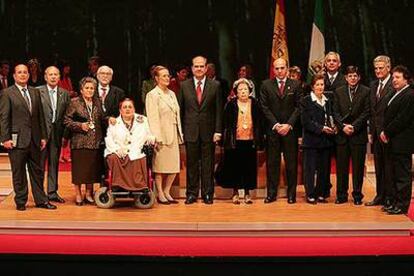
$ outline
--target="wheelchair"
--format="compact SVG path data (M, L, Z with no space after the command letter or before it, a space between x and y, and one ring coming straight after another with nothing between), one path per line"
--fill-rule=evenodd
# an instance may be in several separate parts
M134 206L139 209L151 209L155 202L155 195L153 191L153 185L152 170L151 172L153 150L154 150L152 145L144 145L142 152L146 154L147 172L147 177L148 181L147 185L144 189L137 191L130 191L122 188L116 185L116 183L112 183L112 174L110 170L108 170L106 178L103 181L103 183L99 189L95 193L94 197L96 204L98 208L109 209L115 205L116 199L121 198L128 198L133 199Z

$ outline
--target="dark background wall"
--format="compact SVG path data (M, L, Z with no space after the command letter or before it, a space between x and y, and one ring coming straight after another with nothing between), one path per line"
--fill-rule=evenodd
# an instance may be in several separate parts
M258 82L268 76L270 51L274 16L275 0L130 0L108 1L86 0L0 0L0 59L6 58L14 63L25 61L33 56L39 58L44 67L64 59L72 63L73 79L77 80L86 73L88 56L98 55L115 70L114 82L127 90L130 95L136 97L142 80L147 77L148 65L155 63L163 64L173 68L174 64L183 63L190 64L192 55L203 54L217 64L223 76L230 81L234 80L238 65L245 62L253 64L255 77ZM372 76L372 59L379 54L391 55L394 64L402 63L414 70L414 57L412 33L414 26L414 2L407 0L325 0L326 32L326 51L335 50L341 54L343 65L356 64L363 70L366 83ZM313 18L314 0L286 0L288 45L291 65L298 65L305 71L308 60L311 26Z

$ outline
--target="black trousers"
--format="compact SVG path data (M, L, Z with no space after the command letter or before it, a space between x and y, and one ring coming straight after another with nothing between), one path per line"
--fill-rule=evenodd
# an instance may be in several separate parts
M412 187L412 177L411 173L412 165L412 155L409 153L390 153L386 155L387 157L387 169L386 173L387 175L386 179L392 179L391 185L393 190L394 194L392 201L392 205L400 208L405 212L407 212L409 208L411 199Z
M266 153L267 185L267 197L277 197L277 194L280 176L281 153L283 153L285 164L288 190L287 194L289 198L296 198L297 175L298 153L298 147L297 138L292 131L286 137L277 136L277 138L272 137L268 137L266 147Z
M303 158L304 178L305 190L306 196L311 198L324 197L324 192L327 188L330 182L330 176L328 179L327 175L331 175L330 174L330 164L331 148L303 148ZM317 174L316 183L315 182L315 173Z
M27 164L30 179L33 197L36 205L42 204L48 202L48 199L43 189L44 172L44 168L41 162L41 152L39 147L32 142L29 147L22 149L18 149L16 148L9 151L9 157L11 165L13 186L15 194L15 198L14 199L17 206L22 206L26 204L28 199L28 181L26 175L26 166Z
M212 142L204 142L199 139L197 142L186 142L187 175L186 194L187 197L191 196L198 197L199 192L200 188L200 175L201 177L201 194L203 198L208 195L212 198L214 194L214 174L213 176L214 168L214 158L215 144Z
M49 139L46 149L41 153L43 166L47 165L47 193L49 197L53 197L57 195L58 187L58 180L59 158L61 150L61 141L62 137L59 137L57 129L55 124L53 124L51 129L51 133Z
M352 162L352 180L353 188L352 195L355 200L362 200L363 196L362 191L363 180L364 174L364 170L366 151L366 144L356 144L346 143L344 144L338 144L336 147L336 163L337 185L337 198L343 200L348 199L349 177L349 169L350 159Z
M382 143L376 138L374 138L373 143L373 148L374 160L376 179L376 194L375 199L378 200L384 204L391 201L394 196L393 188L391 184L393 179L387 179L387 176L391 176L386 174L386 167L388 162L386 160L386 146Z

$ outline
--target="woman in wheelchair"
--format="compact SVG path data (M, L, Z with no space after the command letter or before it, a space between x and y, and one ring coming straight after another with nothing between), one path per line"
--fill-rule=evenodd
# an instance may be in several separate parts
M104 153L110 173L113 187L118 187L130 191L138 191L148 187L148 178L146 156L142 151L145 144L154 144L155 138L151 133L146 117L135 113L134 102L130 99L126 98L120 104L120 115L116 120L115 125L109 125L105 140L106 148Z

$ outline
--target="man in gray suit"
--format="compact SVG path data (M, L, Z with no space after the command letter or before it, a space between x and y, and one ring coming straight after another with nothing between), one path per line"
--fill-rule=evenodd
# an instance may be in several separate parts
M15 194L16 209L23 212L28 199L28 183L26 175L26 164L31 180L31 184L34 200L37 208L56 209L55 205L50 204L48 198L43 190L44 168L41 162L41 152L46 146L46 129L39 91L36 89L27 85L29 75L27 66L23 64L19 64L14 69L14 76L15 84L3 90L0 96L0 141L8 152L11 165L13 186Z
M47 191L49 200L55 202L64 203L65 201L58 193L58 175L59 159L64 129L63 119L66 109L70 102L69 92L57 86L60 77L60 73L57 67L51 66L46 68L44 76L46 83L47 84L39 87L44 116L48 143L47 142L46 150L42 151L42 164L48 164Z
M213 204L214 184L213 178L215 143L221 139L222 125L222 114L223 110L221 90L219 82L206 78L207 65L207 59L202 56L193 57L192 66L193 78L187 80L182 82L178 98L183 126L184 138L186 146L187 175L186 196L185 204L191 204L197 201L198 194L200 189L200 177L201 179L201 194L205 204Z

